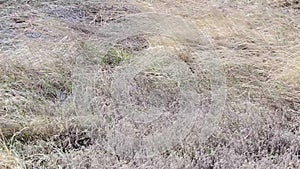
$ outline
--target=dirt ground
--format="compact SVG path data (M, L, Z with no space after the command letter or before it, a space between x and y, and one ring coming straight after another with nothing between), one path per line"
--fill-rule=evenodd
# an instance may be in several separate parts
M84 168L88 169L109 168L143 168L189 169L262 168L295 169L300 168L300 4L297 0L240 1L232 0L206 0L202 1L188 0L90 0L86 1L72 0L65 1L59 0L26 0L10 1L0 0L0 169L31 168Z

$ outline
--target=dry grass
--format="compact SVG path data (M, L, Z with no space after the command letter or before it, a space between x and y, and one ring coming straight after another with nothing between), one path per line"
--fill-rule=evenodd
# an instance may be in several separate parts
M102 1L51 1L27 2L8 1L0 5L0 64L0 168L8 169L21 168L214 168L278 168L295 169L300 167L300 33L299 2L295 0L245 1L225 1L163 0Z
M0 166L0 167L4 169L8 169L12 168L16 169L20 168L18 163L16 159L11 153L5 152L0 152L1 161Z

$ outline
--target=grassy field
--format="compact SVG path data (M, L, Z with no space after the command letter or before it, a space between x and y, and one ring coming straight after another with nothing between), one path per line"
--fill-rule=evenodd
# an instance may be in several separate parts
M0 169L61 168L108 168L175 169L262 168L295 169L300 168L300 4L297 0L238 1L234 0L108 0L68 1L56 0L22 0L0 1Z

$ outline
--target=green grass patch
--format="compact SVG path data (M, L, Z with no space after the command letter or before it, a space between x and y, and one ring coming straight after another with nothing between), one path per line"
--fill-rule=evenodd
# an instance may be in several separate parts
M100 64L104 65L108 65L115 66L121 64L121 62L122 62L128 59L131 56L128 53L121 49L116 48L112 47L113 48L110 48L104 56L100 58Z

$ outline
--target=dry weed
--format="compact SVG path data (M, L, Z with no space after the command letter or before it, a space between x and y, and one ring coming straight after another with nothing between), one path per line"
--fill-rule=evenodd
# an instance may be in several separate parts
M27 1L0 1L0 168L163 168L284 168L295 169L300 167L300 50L299 46L300 36L299 2L297 0L241 1L232 0L228 1L160 0L114 0L80 1L76 0L64 1L59 0Z

